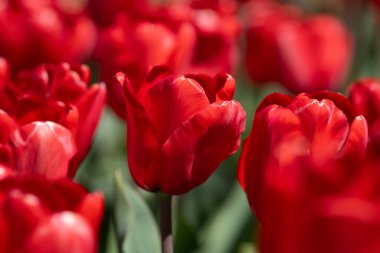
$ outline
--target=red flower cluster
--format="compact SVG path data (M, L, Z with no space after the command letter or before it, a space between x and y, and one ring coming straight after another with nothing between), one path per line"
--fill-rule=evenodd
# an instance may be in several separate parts
M117 17L112 25L101 30L99 34L99 39L95 55L100 64L101 74L108 85L116 72L121 71L127 74L129 79L133 82L141 82L144 77L144 71L148 66L165 64L178 73L195 73L200 72L213 75L219 72L230 72L233 68L238 55L236 45L240 27L239 22L235 16L230 13L218 11L213 9L196 9L189 6L190 5L168 5L149 11L149 9L137 19L125 12L118 13ZM109 98L110 104L119 113L120 109L116 108L111 101L117 96L110 88Z
M20 72L15 78L9 79L8 66L5 60L1 58L0 63L0 123L2 130L0 137L0 162L7 164L12 167L20 174L35 172L54 178L69 176L73 177L79 164L89 150L94 132L104 106L106 93L104 85L95 85L88 87L90 73L88 67L83 65L70 65L66 63L55 65L41 65L30 71Z
M248 72L253 81L258 84L270 82L276 82L283 85L292 92L308 92L326 89L335 90L341 87L342 82L345 77L351 62L352 46L353 42L347 29L334 16L322 15L304 16L297 7L268 3L256 2L248 7L246 44L247 48L246 57Z
M378 172L371 163L361 161L366 149L368 136L366 119L355 113L348 99L337 93L322 92L311 94L301 94L294 98L285 95L275 94L267 96L257 110L250 135L243 145L243 151L239 161L239 181L246 192L249 201L261 224L261 252L311 252L375 252L379 250L378 237L378 217L379 204L377 196Z
M80 186L66 179L51 181L45 178L34 176L21 177L3 176L11 173L4 168L0 167L0 211L0 251L11 253L21 252L28 253L72 252L91 253L97 252L97 238L104 207L104 201L101 193L95 193L89 194Z
M85 7L82 1L57 1L53 0L39 1L3 0L0 3L0 25L1 29L0 38L0 56L10 59L13 71L18 71L25 68L34 67L38 64L45 63L58 63L64 61L73 61L78 62L83 60L90 55L96 43L96 28L93 23L84 13Z
M125 94L126 106L128 163L131 174L137 184L148 191L160 191L170 195L184 193L204 182L217 168L219 164L238 149L240 142L240 136L245 128L245 111L237 101L231 100L235 89L235 80L228 74L218 74L213 77L205 75L176 75L162 67L156 67L151 70L143 83L139 85L130 83L123 73L117 73L113 86L123 86Z

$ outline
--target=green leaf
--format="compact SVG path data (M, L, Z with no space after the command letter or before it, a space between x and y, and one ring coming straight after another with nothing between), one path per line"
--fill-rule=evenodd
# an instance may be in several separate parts
M151 211L143 199L136 190L124 182L123 177L120 171L115 172L116 195L115 212L115 216L117 227L119 242L121 244L121 248L124 253L161 253L160 235L158 229L157 224Z
M118 253L117 241L115 231L114 225L111 223L110 222L107 231L108 231L107 234L106 245L105 252L110 253Z
M235 184L226 201L222 205L219 210L208 223L207 223L200 236L201 240L203 238L200 251L202 253L225 253L232 252L234 245L238 239L239 234L252 216L244 193L238 183Z

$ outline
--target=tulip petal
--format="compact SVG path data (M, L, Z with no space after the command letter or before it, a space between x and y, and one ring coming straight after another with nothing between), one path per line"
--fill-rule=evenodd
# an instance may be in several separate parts
M65 128L53 122L33 122L22 127L16 131L11 136L11 141L14 145L16 157L15 168L18 174L24 174L35 173L42 174L51 179L55 178L66 177L68 170L68 163L75 153L76 149L71 133Z
M3 222L4 220L8 230L7 233L14 236L8 238L8 242L9 247L6 252L14 252L26 240L28 236L35 228L40 221L47 217L49 213L44 206L34 194L25 193L25 194L18 190L11 190L6 197L1 207L0 218Z
M70 162L70 167L68 176L73 178L80 163L84 158L88 152L91 146L93 136L99 121L105 105L106 99L106 92L105 87L102 83L101 85L95 85L90 88L86 95L81 97L81 99L77 102L76 106L79 114L78 122L78 126L75 138L77 147L77 152L74 157Z
M221 101L232 100L234 94L235 88L235 79L231 76L225 73L219 73L214 77L204 74L198 74L196 75L192 74L186 75L187 78L191 78L199 83L205 91L205 92L211 104L216 101Z
M240 142L240 136L245 127L245 112L239 103L235 101L227 101L214 103L202 110L180 126L169 138L162 147L162 154L159 171L161 171L160 175L155 175L160 178L159 187L164 193L171 194L181 194L191 189L204 182L217 168L219 164L238 149Z
M132 177L139 186L147 190L154 191L154 189L150 189L149 186L154 185L154 182L146 182L144 179L153 158L158 148L158 144L156 135L156 131L151 121L147 115L144 108L137 99L132 86L123 73L118 73L115 78L117 82L121 83L124 90L126 105L126 119L128 127L127 130L127 152L129 169Z
M174 80L168 78L155 83L149 90L144 97L139 97L139 98L145 109L146 113L153 123L158 135L160 143L164 143L174 130L180 126L185 121L204 108L206 108L210 103L202 87L195 81L191 79L183 77L179 77Z
M303 123L304 127L304 133L310 142L310 153L315 165L323 165L329 159L337 156L345 143L349 129L349 124L346 116L331 100L325 99L320 101L313 99L296 99L288 107L296 113Z
M0 135L0 142L7 142L11 133L16 129L17 129L18 125L17 124L12 117L9 116L5 111L1 110L0 111L0 130L1 128Z
M42 253L68 253L66 252L75 253L95 253L96 249L95 247L96 243L94 235L89 225L85 219L75 213L66 211L66 212L57 213L53 215L39 225L30 236L28 241L26 242L22 252L29 253L33 253L37 252Z
M96 192L91 194L86 195L77 208L75 212L79 214L86 219L88 223L92 226L92 231L95 231L94 236L97 237L97 233L99 230L101 223L101 217L103 217L103 211L105 206L103 194L100 192Z
M365 151L367 146L368 140L368 129L366 121L364 117L362 116L357 116L351 125L346 141L344 144L342 151L343 154L348 156L351 154L364 154Z
M256 113L250 136L244 143L242 154L246 154L239 159L239 174L240 180L244 180L240 185L250 186L245 188L251 207L257 214L259 220L263 220L263 215L265 215L265 208L267 189L268 185L284 192L293 192L297 187L297 181L299 177L299 173L296 166L299 157L305 157L308 153L308 147L303 133L302 124L299 117L290 109L273 104ZM291 170L283 171L278 168L285 168L293 169Z

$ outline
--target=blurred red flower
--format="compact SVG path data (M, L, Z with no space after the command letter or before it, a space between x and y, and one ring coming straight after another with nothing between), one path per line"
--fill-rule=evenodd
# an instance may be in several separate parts
M9 79L6 73L7 64L0 65L0 118L0 123L6 131L2 132L1 139L2 144L8 152L0 152L0 158L2 153L8 154L9 162L14 161L16 170L24 172L38 170L48 172L52 177L63 176L74 176L78 166L89 150L94 132L105 104L106 92L103 84L96 84L90 87L88 86L90 75L88 67L84 65L70 65L66 63L55 65L41 65L32 70L18 73L15 78ZM40 157L45 165L53 163L60 167L60 173L51 168L45 171L45 166L37 167L29 166L37 162L36 157ZM48 152L55 148L60 150ZM9 145L11 145L14 153L12 153ZM51 142L51 146L46 144Z
M224 13L211 9L194 9L186 5L166 5L137 19L120 12L114 23L110 26L101 30L95 56L100 65L101 75L108 85L116 72L121 71L127 74L129 79L133 82L139 82L143 80L146 69L151 66L165 64L179 73L204 73L213 75L219 72L231 72L235 66L238 55L237 46L237 40L240 29L240 24L235 15ZM115 108L112 101L121 94L114 94L111 88L108 99L113 109L120 113L120 109ZM118 116L124 118L125 112Z
M42 63L56 63L64 61L79 62L83 60L91 54L96 42L96 29L93 23L84 13L85 6L78 1L57 1L51 0L39 1L2 0L0 4L0 25L1 29L0 38L0 56L10 59L13 71L18 71L22 69L33 67Z
M366 78L357 81L352 84L349 90L349 96L355 110L357 114L362 114L366 119L368 124L369 132L369 141L371 149L374 153L379 153L380 143L380 80L370 78Z
M300 94L295 97L275 93L266 97L261 103L256 111L250 135L244 142L243 149L239 162L239 179L241 184L246 191L251 205L256 212L259 218L266 213L262 210L265 199L265 189L276 183L288 184L287 180L298 180L300 171L296 171L297 165L290 171L282 171L282 166L291 167L300 161L305 160L314 165L319 170L314 172L331 180L339 180L340 175L333 171L329 171L325 165L335 159L347 159L353 162L364 153L367 145L367 123L363 116L357 116L347 98L340 94L325 91L311 94ZM285 177L284 173L289 175Z
M363 237L378 227L373 219L367 224L362 218L361 208L366 208L365 200L361 196L368 188L354 188L362 184L358 178L361 174L361 160L365 152L368 137L366 120L355 113L348 99L338 93L321 92L310 94L300 94L294 98L286 95L274 94L267 96L257 109L250 134L243 144L243 149L239 162L239 180L246 193L252 209L256 214L261 225L261 252L279 252L283 253L312 252L366 252L357 249L364 249ZM359 236L352 241L354 235ZM369 230L365 230L367 225Z
M259 85L270 82L276 82L283 85L292 92L308 92L326 89L335 90L339 89L350 67L353 47L351 37L345 26L333 16L319 14L305 17L303 13L294 6L282 5L271 3L255 2L248 6L246 41L247 46L246 57L248 73L254 82Z
M12 253L21 252L37 252L41 253L56 252L70 252L93 253L97 252L97 243L98 233L103 214L104 202L102 194L98 192L89 194L80 185L68 180L62 180L50 181L44 177L30 176L16 178L11 176L0 180L0 251Z
M240 142L240 136L245 127L245 111L237 101L231 100L234 92L235 80L228 74L218 74L214 77L203 75L191 75L179 76L162 67L155 67L150 71L142 85L131 85L123 73L117 73L114 86L124 86L127 112L127 140L128 162L131 175L139 186L149 191L160 191L167 194L182 194L203 183L217 168L219 164L238 149Z

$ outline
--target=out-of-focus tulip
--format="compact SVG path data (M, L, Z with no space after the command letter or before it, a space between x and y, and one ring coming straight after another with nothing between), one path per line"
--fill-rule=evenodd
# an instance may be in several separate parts
M371 144L372 150L378 153L380 146L380 80L368 78L366 79L362 79L354 82L350 88L349 93L350 99L356 112L363 115L366 119L368 124L369 130L369 143Z
M93 253L97 252L97 241L99 228L103 214L104 204L102 193L88 193L79 185L68 180L62 180L50 181L44 177L30 176L26 177L8 177L0 181L0 251L12 253L20 252L29 253L36 252L45 253L52 252Z
M100 65L102 79L109 85L115 73L120 71L126 73L132 82L142 82L146 69L151 66L165 64L179 73L204 73L213 75L219 72L231 72L235 65L238 53L236 45L240 29L240 24L234 15L220 13L212 9L194 9L184 5L168 5L153 12L147 17L137 20L133 20L129 16L120 14L113 25L101 30L95 56ZM120 90L114 90L109 86L109 93L108 102L121 118L125 118L125 110L121 110L115 106L117 100L121 100Z
M20 155L25 152L24 147L31 148L30 152L43 152L39 148L46 149L44 152L57 148L63 152L56 150L50 154L62 154L65 158L59 162L58 156L50 162L61 166L69 177L74 177L77 168L89 150L93 135L105 104L106 92L103 84L88 85L90 74L89 68L84 65L70 65L66 63L55 65L41 65L30 71L20 72L14 79L6 81L0 92L0 109L2 110L0 123L6 126L7 131L3 133L2 141L7 142L10 135L13 142L14 147L19 148ZM62 143L58 145L50 146L45 145L40 146L39 142ZM23 163L22 159L16 154L15 160L19 164ZM24 156L26 165L31 157ZM69 169L64 169L67 165L64 161L69 162ZM45 158L49 157L46 153L40 153ZM24 167L28 170L35 170L29 166ZM20 129L17 134L13 133L16 129ZM32 156L37 157L38 153ZM38 169L43 170L44 166ZM26 147L24 143L29 143Z
M110 25L116 21L117 17L121 12L128 15L131 19L136 20L140 19L148 15L155 9L155 5L154 5L148 0L92 0L88 2L88 7L92 15L92 19L96 22L97 26L101 27L105 27Z
M126 116L127 124L127 139L128 161L130 172L136 183L141 187L149 191L160 191L167 194L182 194L203 183L217 168L219 164L238 149L240 142L240 136L245 127L245 111L237 101L231 100L234 92L235 80L228 74L218 74L213 78L202 75L179 76L162 67L155 67L149 72L144 83L138 86L132 86L123 73L117 73L113 86L123 86L125 92L127 112Z
M266 97L257 109L250 134L243 144L243 150L239 162L239 181L246 192L251 206L256 212L259 218L265 215L265 203L267 199L267 192L273 187L282 187L285 192L292 192L297 186L297 181L307 173L314 173L328 181L339 181L344 179L344 172L329 170L327 164L335 160L347 160L347 163L355 162L364 154L368 138L366 119L362 116L358 116L354 111L348 99L338 93L321 92L312 94L301 94L295 97L275 93ZM306 162L315 166L315 171L303 171L303 167L297 165L301 161ZM283 171L284 167L291 168L291 171Z
M342 244L344 240L353 247L358 240L350 241L350 235L364 236L365 232L355 229L356 224L363 228L367 225L360 215L366 215L358 210L367 207L358 205L359 209L351 209L356 202L340 194L356 195L349 188L361 173L360 163L366 148L368 138L366 119L355 113L348 99L337 93L321 92L312 94L300 94L294 98L286 95L274 94L267 96L257 109L250 134L243 144L243 150L239 162L239 180L246 193L252 209L256 214L261 225L261 252L267 253L336 252L362 252L353 250L346 251ZM335 240L329 243L328 238L335 238L341 240L336 244ZM364 193L367 188L359 189L358 194ZM328 222L331 227L327 228L324 222ZM339 245L330 248L331 244ZM353 229L344 229L345 226ZM351 234L347 231L356 231Z
M0 4L0 25L1 29L0 38L0 56L8 58L14 71L35 66L42 63L57 63L62 61L79 62L90 55L96 43L96 29L92 21L84 15L84 5L79 3L84 1L53 1L55 0L38 1L2 0Z
M352 48L352 40L348 31L340 21L330 15L320 15L304 16L296 7L271 3L252 3L248 10L246 42L247 46L246 59L248 72L253 81L259 85L269 82L276 82L283 85L292 92L308 92L326 89L335 90L340 88L351 64Z
M0 126L2 130L0 137L0 163L6 164L14 169L15 173L20 175L36 173L44 175L49 178L56 178L67 177L69 170L69 163L76 153L76 147L71 132L63 126L50 121L40 122L42 121L36 121L23 125L18 125L14 119L4 111L0 110Z

